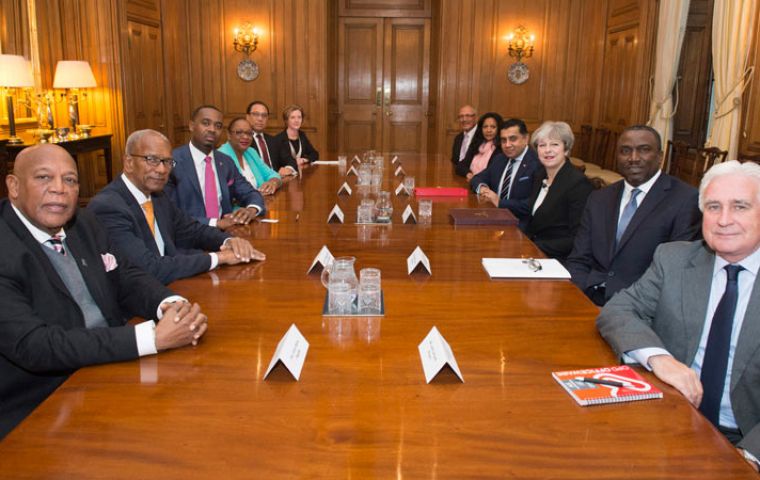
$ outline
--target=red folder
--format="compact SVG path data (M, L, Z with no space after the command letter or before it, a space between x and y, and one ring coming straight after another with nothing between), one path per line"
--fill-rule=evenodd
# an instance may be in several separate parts
M468 190L465 188L447 187L418 187L414 189L417 196L434 196L457 197L466 197L468 194Z

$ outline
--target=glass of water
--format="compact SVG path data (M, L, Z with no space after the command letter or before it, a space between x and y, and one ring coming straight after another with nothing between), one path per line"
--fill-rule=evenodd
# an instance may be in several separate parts
M428 199L420 199L418 203L418 216L422 219L427 219L429 220L432 216L432 200Z
M379 269L373 268L365 268L360 271L360 279L358 297L358 301L359 313L366 314L380 314L382 301L381 286L381 273Z
M339 155L338 158L338 164L339 168L345 169L347 164L347 156L343 155Z
M414 194L415 184L415 180L414 176L406 176L403 181L405 190L406 190L409 195L413 195Z
M345 315L350 315L352 312L352 304L353 296L350 285L345 282L337 282L330 284L328 292L328 311L330 314Z

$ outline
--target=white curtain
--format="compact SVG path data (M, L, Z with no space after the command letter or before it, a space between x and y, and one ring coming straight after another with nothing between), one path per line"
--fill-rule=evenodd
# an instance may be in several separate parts
M712 49L714 76L714 98L712 126L706 145L717 147L728 152L727 159L737 159L742 109L742 95L752 78L754 67L747 68L749 55L755 28L756 0L715 0L712 37Z
M677 108L677 99L673 100L673 92L676 81L682 44L685 32L690 0L665 0L659 2L659 18L658 22L655 72L652 89L652 95L648 125L656 129L661 135L663 144L672 139L672 119Z

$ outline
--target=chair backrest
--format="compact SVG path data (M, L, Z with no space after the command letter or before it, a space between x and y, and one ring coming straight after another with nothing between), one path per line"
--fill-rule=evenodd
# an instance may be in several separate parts
M703 163L703 173L716 164L724 162L726 159L728 152L721 150L716 147L711 147L707 148L701 148L697 149L697 153Z
M616 171L617 169L617 143L620 133L614 130L609 132L606 145L602 165L601 163L602 168L607 170Z
M673 148L673 143L671 140L667 140L663 153L662 166L662 172L668 174L672 174L672 162L671 160Z
M741 162L753 162L759 164L760 164L760 153L756 154L748 153L742 153L744 154L740 154L738 160Z
M590 156L591 157L590 162L601 167L603 166L604 158L610 133L609 129L603 128L597 128L594 132L592 142Z
M590 161L593 132L593 127L590 125L580 125L581 132L577 139L574 149L574 156L585 161Z
M705 148L692 148L684 142L680 141L672 142L671 165L672 174L678 178L696 187L698 187L701 180L705 172L715 164L724 161L727 155L727 151L723 151L715 147Z

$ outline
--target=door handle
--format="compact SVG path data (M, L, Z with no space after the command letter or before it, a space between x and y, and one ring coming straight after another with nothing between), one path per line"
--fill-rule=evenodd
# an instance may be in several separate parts
M377 107L381 107L382 106L382 102L383 92L382 87L378 87L376 90L376 96L375 103Z
M393 112L391 111L387 111L385 112L386 116L388 116L389 117L393 115Z

